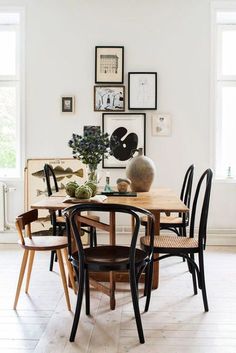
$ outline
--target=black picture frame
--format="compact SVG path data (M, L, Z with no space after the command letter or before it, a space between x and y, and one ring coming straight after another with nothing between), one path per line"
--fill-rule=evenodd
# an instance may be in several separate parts
M94 111L125 111L125 86L116 85L102 85L104 86L98 85L100 86L94 86Z
M144 155L146 151L146 113L102 113L102 129L103 133L108 133L110 137L110 146L112 150L113 148L114 155L112 155L107 158L103 158L102 164L103 168L108 169L125 169L128 161L133 156L134 150L139 148L143 148Z
M72 96L62 96L61 99L61 108L63 113L73 113L74 111L74 97Z
M122 84L124 81L124 46L95 46L95 83L118 83Z
M133 110L157 110L157 72L128 72L128 109Z

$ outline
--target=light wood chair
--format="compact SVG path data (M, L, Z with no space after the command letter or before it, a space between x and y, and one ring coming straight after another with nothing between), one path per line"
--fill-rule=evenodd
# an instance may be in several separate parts
M64 291L66 299L66 303L69 311L71 310L69 295L66 280L65 270L63 260L63 255L67 265L69 277L73 288L75 293L76 293L75 281L74 280L73 270L71 264L68 260L68 255L67 248L68 244L67 237L63 236L45 236L42 232L41 236L39 232L31 233L31 224L38 220L38 210L35 209L24 213L20 215L16 218L16 228L18 232L19 238L18 244L24 249L24 251L16 292L13 308L16 309L22 284L24 276L27 263L28 261L28 268L26 282L25 292L28 293L29 286L35 253L35 252L40 251L55 251L57 255Z

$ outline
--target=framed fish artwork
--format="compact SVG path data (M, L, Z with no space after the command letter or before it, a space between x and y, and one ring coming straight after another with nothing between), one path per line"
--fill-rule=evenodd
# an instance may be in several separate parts
M47 190L46 183L44 175L44 164L48 164L51 165L55 174L59 188L59 192L60 196L65 195L65 185L70 181L76 181L79 185L84 183L86 180L86 168L84 164L80 161L76 159L70 158L61 158L53 159L49 158L47 159L31 159L27 160L27 164L25 168L25 179L24 198L25 210L30 210L32 204L47 196ZM51 225L49 212L46 210L39 210L39 222L32 231L36 231L42 229L48 229Z

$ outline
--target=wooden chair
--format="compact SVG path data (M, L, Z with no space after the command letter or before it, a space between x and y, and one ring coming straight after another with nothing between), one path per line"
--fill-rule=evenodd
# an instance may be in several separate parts
M171 256L179 256L185 258L188 263L189 270L192 276L194 294L197 294L197 287L196 274L198 281L198 286L202 291L203 302L205 311L209 310L208 305L205 281L204 266L203 252L206 246L207 228L207 223L211 188L213 172L208 168L202 175L197 185L192 207L189 233L189 237L167 236L162 235L154 237L154 253L163 254L153 261L158 261ZM149 252L150 240L149 236L145 236L140 239L142 249ZM145 292L147 296L145 311L147 311L149 306L151 291L151 286L149 285ZM199 214L198 236L194 237L196 218L196 213ZM149 280L148 283L150 283L152 278L153 262L151 262L148 271ZM194 258L195 254L198 254L198 266ZM201 200L201 207L198 206Z
M51 165L45 163L44 168L44 173L46 181L47 190L48 196L52 196L53 191L58 193L59 189L55 173ZM53 229L53 234L56 235L63 235L65 230L65 221L63 216L62 215L60 210L58 211L51 211L50 213L51 217L51 221ZM82 224L83 229L83 232L88 233L89 235L90 246L97 246L96 228L91 225L91 221L94 220L98 221L100 219L96 216L92 215L87 215L88 222ZM55 254L54 250L51 254L50 266L49 268L51 272L53 268L54 256L56 260Z
M128 271L129 273L131 291L134 311L140 343L144 343L144 338L138 300L138 293L137 288L140 275L150 261L153 253L152 244L154 236L154 217L149 211L131 206L114 204L106 204L100 203L94 204L88 203L73 206L64 210L63 213L66 217L67 223L69 258L73 265L78 282L78 294L75 315L70 337L70 342L74 341L79 321L81 309L84 288L85 286L86 306L86 314L90 315L89 280L89 275L90 271L95 272ZM120 246L116 245L91 247L89 248L83 248L77 222L78 217L82 211L91 211L107 213L113 212L116 213L127 214L135 218L134 229L131 235L131 241L130 246ZM147 252L141 250L136 247L140 224L140 215L146 215L151 226L150 242L150 246ZM71 233L74 235L78 250L74 252L71 246Z
M71 264L68 260L68 255L67 248L68 244L67 237L63 236L44 236L44 231L40 237L40 232L31 233L31 223L37 221L38 217L38 210L35 209L24 213L20 215L16 218L16 228L18 232L19 238L18 244L24 249L24 253L21 266L17 287L14 304L13 308L16 309L22 284L28 259L29 258L28 266L28 270L26 282L25 292L28 293L29 286L35 253L35 252L40 251L55 251L57 255L58 259L61 276L67 304L68 310L71 310L69 295L66 280L64 265L62 255L64 256L67 266L70 280L73 288L76 293L73 271ZM34 236L35 233L38 236Z
M180 236L186 236L186 229L189 224L189 213L180 213L178 214L173 214L165 215L161 214L160 221L160 230L168 230L173 232ZM186 172L184 178L181 190L180 197L180 198L189 209L190 207L191 195L194 170L194 165L191 165ZM145 233L147 236L147 221L145 217L142 217L141 222L142 225L145 226Z

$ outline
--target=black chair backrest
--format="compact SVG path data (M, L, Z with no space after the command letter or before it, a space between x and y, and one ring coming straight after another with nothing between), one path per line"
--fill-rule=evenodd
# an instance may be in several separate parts
M153 254L154 232L154 215L150 212L144 209L126 205L114 204L98 203L94 204L90 203L83 203L66 208L62 213L66 218L67 229L68 243L68 253L72 260L72 255L73 253L72 248L71 229L77 244L79 260L82 264L84 260L84 255L83 246L79 232L78 227L78 214L85 211L106 212L113 212L123 214L127 214L134 217L135 221L130 246L130 263L134 263L135 256L135 252L140 226L140 215L147 216L150 226L150 247L148 255L150 259Z
M45 164L44 167L44 173L46 181L48 196L51 196L53 192L53 188L54 186L55 192L56 192L60 191L59 190L55 174L51 165L47 164ZM52 185L52 180L53 181L53 187Z
M191 195L192 190L192 186L194 171L194 165L192 164L188 169L185 174L185 175L181 191L180 198L188 208L190 207Z
M193 202L192 207L190 226L190 237L194 236L195 223L196 219L196 213L199 212L199 229L198 234L199 246L202 246L205 250L206 242L207 225L209 206L211 189L213 173L211 169L207 169L201 176L197 185ZM202 205L202 207L199 206L200 200ZM205 182L205 189L204 186L204 180ZM201 194L201 200L200 199Z

